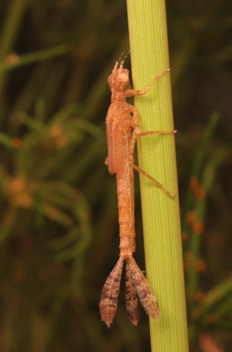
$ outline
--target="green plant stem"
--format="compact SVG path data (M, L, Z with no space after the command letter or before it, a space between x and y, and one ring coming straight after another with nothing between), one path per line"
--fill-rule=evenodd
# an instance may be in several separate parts
M173 199L144 176L140 175L141 194L144 232L146 267L146 273L160 304L161 316L158 323L150 318L151 347L153 352L188 352L188 349L184 281L179 209L174 139L173 135L168 134L164 135L156 135L142 136L138 138L138 150L140 167L163 184L171 192L178 196ZM130 43L134 89L144 89L156 75L169 67L165 4L163 0L127 0L128 10ZM170 81L170 74L166 72L155 84L145 96L135 98L135 105L139 112L140 117L139 122L142 131L173 130L173 123Z

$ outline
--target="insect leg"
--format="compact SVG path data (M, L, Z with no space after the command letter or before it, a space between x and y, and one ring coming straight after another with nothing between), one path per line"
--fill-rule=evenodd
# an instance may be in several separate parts
M130 162L133 168L140 172L154 182L167 193L173 198L177 197L174 195L169 191L158 181L152 177L140 168L134 164L133 160L134 160L133 156L136 139L138 135L160 134L168 134L166 133L172 134L177 132L177 130L171 131L155 131L141 132L137 124L137 120L138 120L137 116L138 114L137 110L135 111L134 112L133 120L134 122L134 129L132 133L129 150Z
M137 135L143 136L143 135L158 134L172 134L177 133L177 130L176 129L172 131L153 131L141 132L137 132Z
M136 91L137 94L135 95L143 95L147 93L152 86L161 76L167 72L168 72L172 69L170 68L167 69L157 75L147 87L146 89L138 91Z
M168 190L158 181L148 174L143 170L134 164L131 164L134 169L141 173L148 178L154 182L168 194L173 198L177 197L174 195Z
M128 97L134 96L136 95L140 95L138 96L146 94L153 85L161 76L167 72L168 72L172 69L169 68L162 72L157 75L147 87L146 89L142 90L137 90L129 89L125 91L125 95Z

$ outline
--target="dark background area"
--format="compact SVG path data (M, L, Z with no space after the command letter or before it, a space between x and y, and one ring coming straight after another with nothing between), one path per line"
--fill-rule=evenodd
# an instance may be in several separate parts
M126 315L124 283L121 289L115 322L110 330L101 322L98 307L101 289L118 258L119 248L115 177L110 176L104 163L107 153L105 130L105 119L110 100L110 95L107 80L118 57L129 49L126 2L115 0L48 0L1 0L0 8L0 211L0 352L17 352L132 351L150 351L148 318L142 310L138 327L133 327ZM230 351L232 340L232 215L232 111L232 2L227 0L195 1L167 0L167 13L175 127L180 132L176 136L177 155L185 267L190 349L194 352L211 352ZM136 260L143 271L144 261L138 179L136 175L136 221L137 243ZM131 67L128 57L125 66Z

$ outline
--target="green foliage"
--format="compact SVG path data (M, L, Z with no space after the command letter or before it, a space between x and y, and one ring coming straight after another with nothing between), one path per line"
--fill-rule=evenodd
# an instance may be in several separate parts
M200 284L200 273L205 271L207 264L201 253L202 249L204 245L203 241L205 230L205 224L210 192L212 191L213 183L221 163L229 151L225 146L213 149L208 157L207 155L219 118L219 113L213 113L210 120L195 158L189 184L189 189L186 198L186 203L183 212L183 218L182 229L183 233L186 275L186 288L189 318L190 341L195 340L198 336L199 330L224 329L232 330L231 315L232 300L231 297L232 290L231 283L231 277L222 283L218 283L212 288L204 293Z

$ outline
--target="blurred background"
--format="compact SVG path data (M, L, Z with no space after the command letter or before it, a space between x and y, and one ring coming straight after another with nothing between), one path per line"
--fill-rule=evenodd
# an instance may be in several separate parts
M118 56L129 49L126 2L119 0L1 0L0 7L0 219L0 352L59 352L90 351L97 352L150 351L148 318L142 309L138 328L132 326L126 314L125 305L124 277L114 324L110 331L101 320L98 307L102 286L117 260L119 248L115 176L111 178L104 163L107 153L105 130L105 119L110 100L107 79ZM232 2L227 0L194 1L190 0L167 0L167 10L175 127L180 132L176 136L178 170L183 236L183 250L186 281L186 293L189 327L190 351L216 352L231 351L232 333L232 137ZM136 261L144 271L141 215L138 180L135 176L137 242ZM130 58L125 64L130 69Z

